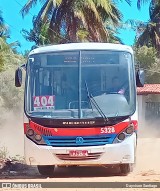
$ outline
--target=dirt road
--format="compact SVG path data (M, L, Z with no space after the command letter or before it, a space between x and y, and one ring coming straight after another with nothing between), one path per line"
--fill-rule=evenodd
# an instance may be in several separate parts
M160 182L160 138L141 138L138 140L137 159L137 164L135 169L133 173L132 173L127 176L117 176L115 169L100 167L81 167L77 168L73 167L67 168L56 168L55 171L54 178L42 178L39 174L36 168L33 168L26 174L19 176L14 175L6 176L1 177L0 182L8 181L27 182L144 182ZM109 191L114 189L102 188L72 188L74 189L68 188L54 188L54 190L67 190L65 191L74 190L80 191L83 190L91 191L109 190ZM43 189L38 188L34 189L20 189L16 188L11 190L41 190ZM150 191L154 190L160 190L160 189L144 188L140 189L141 190L146 190ZM125 190L136 190L140 188L126 188ZM125 189L116 188L117 191L123 190ZM44 188L43 190L52 190ZM0 189L3 190L10 190L8 189Z

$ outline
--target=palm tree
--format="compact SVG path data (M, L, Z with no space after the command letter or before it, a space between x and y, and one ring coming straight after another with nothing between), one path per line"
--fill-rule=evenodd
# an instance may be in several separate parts
M15 59L14 51L15 53L16 51L16 47L20 45L18 42L15 42L8 44L6 41L9 36L8 28L6 26L4 22L4 20L2 16L2 12L0 10L0 72L4 69L4 65L6 64L8 60L13 61L13 59Z
M18 41L8 44L5 39L4 40L1 36L0 39L0 72L4 69L4 65L5 67L8 63L9 65L16 60L16 55L17 51L16 50L17 46L21 46L20 45Z
M37 23L40 19L41 22L49 24L49 28L48 29L50 42L53 43L58 39L64 42L71 41L76 42L79 40L78 35L78 31L83 29L88 32L87 37L88 41L94 41L107 42L109 38L109 30L103 25L108 20L113 27L117 27L119 22L122 18L122 15L116 6L115 1L109 0L108 1L104 0L46 0L42 0L43 5L37 17ZM37 4L38 0L28 0L28 1L21 10L22 16L24 16L28 13L31 8ZM129 3L131 1L125 0Z
M82 28L83 28L88 31L90 41L108 42L109 33L107 29L105 28L103 23L107 20L109 20L112 25L118 25L118 22L121 20L122 16L118 10L112 2L108 1L108 3L104 0L103 1L85 0L80 1L78 0L70 0L66 1L62 1L61 5L59 7L52 16L52 18L50 24L49 35L50 33L51 42L55 41L52 35L52 31L57 31L55 32L59 34L61 30L63 27L66 35L66 38L73 42L77 41L77 31Z
M143 4L149 2L150 1L150 2L155 0L138 0L137 1L137 6L139 10Z
M0 38L2 35L5 27L4 26L4 21L2 15L2 11L0 9Z
M6 41L5 43L6 35L5 37L6 28L4 24L4 20L2 16L2 12L0 9L0 71L2 71L4 64L5 60L4 62L4 53L8 51L8 47Z
M137 45L141 46L145 45L155 47L158 52L160 52L160 1L151 1L149 9L150 17L150 19L143 31L139 37L137 41Z
M2 12L0 9L0 37L7 38L8 36L8 29L6 25L4 24L4 20L2 16Z
M31 42L35 42L35 44L39 46L40 45L49 44L50 42L48 36L48 30L49 24L45 23L47 24L43 24L42 22L37 22L37 18L35 17L34 16L32 20L33 26L35 28L31 29L29 30L31 31L28 31L24 29L22 29L22 31L23 35L26 40Z

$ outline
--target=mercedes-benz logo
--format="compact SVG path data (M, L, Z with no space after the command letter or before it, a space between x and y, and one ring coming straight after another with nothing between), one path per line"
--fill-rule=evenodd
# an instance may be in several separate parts
M83 140L84 141L82 137L77 137L76 140L76 144L79 144L77 145L82 144L83 144Z

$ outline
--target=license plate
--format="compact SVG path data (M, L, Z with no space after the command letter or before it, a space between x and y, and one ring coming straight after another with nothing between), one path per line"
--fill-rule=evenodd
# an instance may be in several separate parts
M70 150L69 153L70 157L81 157L88 156L88 151L86 150Z

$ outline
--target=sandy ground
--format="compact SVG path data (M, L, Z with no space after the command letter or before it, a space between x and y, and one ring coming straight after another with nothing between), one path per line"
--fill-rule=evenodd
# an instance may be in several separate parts
M160 130L154 130L154 135L152 135L152 128L144 127L147 129L140 129L140 135L138 139L137 159L137 163L136 167L133 172L126 176L118 176L116 173L116 169L107 168L101 167L82 167L74 168L76 167L64 168L56 168L55 171L54 178L44 178L40 176L36 168L33 168L26 174L19 176L12 175L8 176L0 176L0 182L61 182L77 182L77 184L83 182L160 182L160 140L159 136L157 136ZM17 154L23 155L23 135L22 120L22 116L17 116L16 121L14 116L10 115L10 123L6 121L3 126L1 124L0 128L1 132L0 139L1 146L5 146L8 151L8 155L13 156ZM89 190L95 191L106 190L108 191L113 190L120 191L125 190L121 188L85 188L80 188L46 188L42 189L38 188L33 189L27 188L29 189L21 189L17 188L12 190L37 190L35 191L42 190L61 190L68 191L72 190L76 191L91 191ZM126 188L124 189L133 191L138 190L146 190L151 191L160 190L160 189L144 188ZM141 136L144 132L144 131L148 133L145 139ZM2 188L1 190L11 190L11 189Z

